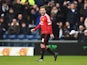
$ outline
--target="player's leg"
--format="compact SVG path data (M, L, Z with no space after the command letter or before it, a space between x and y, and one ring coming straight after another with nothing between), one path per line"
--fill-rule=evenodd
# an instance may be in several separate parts
M56 62L58 54L57 52L53 52L50 48L46 47L48 52L54 56L54 59Z
M50 38L50 35L48 34L46 34L44 38L45 48L47 51L53 55L54 55L54 53L51 49L47 47L49 38Z
M39 60L37 61L43 61L44 57L45 49L45 45L44 41L45 35L43 34L42 33L41 38L42 41L40 45L41 51L41 56Z
M53 52L51 49L46 46L48 43L48 42L50 35L45 35L47 34L43 35L42 36L42 43L40 44L41 50L41 58L37 61L42 61L44 58L44 53L46 49L50 54L54 55L55 60L56 62L57 57L57 53Z
M45 50L47 50L54 55L54 54L51 50L46 47L49 37L49 35L47 34L42 34L42 43L40 44L41 50L41 58L39 59L44 59L44 54Z
M47 44L48 46L48 41L50 37L50 35L47 35L44 41L45 45L46 45L45 48L48 52L54 56L55 60L56 61L58 53L54 52L49 48L48 48Z
M41 43L40 45L41 49L41 58L39 59L44 59L45 47L45 45Z

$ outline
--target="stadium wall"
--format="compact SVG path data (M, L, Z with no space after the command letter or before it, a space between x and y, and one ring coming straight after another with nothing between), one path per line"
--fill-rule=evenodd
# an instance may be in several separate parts
M79 42L76 40L59 40L61 41L57 40L53 40L49 41L49 44L52 45L57 45L58 46L56 50L53 51L60 53L58 54L60 55L87 55L87 42L85 45L83 42ZM41 40L0 40L0 42L5 43L14 43L14 42L19 44L24 43L33 44L35 52L34 53L35 55L39 55L40 53L40 44L38 43L41 43ZM47 51L46 54L48 55Z

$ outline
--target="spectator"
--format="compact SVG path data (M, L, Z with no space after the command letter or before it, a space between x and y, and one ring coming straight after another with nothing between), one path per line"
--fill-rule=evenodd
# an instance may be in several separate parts
M84 4L84 16L87 17L87 0L86 1Z
M9 7L5 1L3 2L1 8L2 6L1 11L1 16L4 17L5 16L9 9Z
M50 15L51 11L51 10L53 6L49 1L48 4L46 6L47 14Z
M64 30L68 32L70 32L72 30L69 22L66 22L65 25Z
M35 0L28 0L30 5L35 5Z
M80 14L84 16L85 19L87 16L87 2L84 0L85 2L83 6L80 10Z
M27 26L25 22L22 22L21 27L20 34L27 34L28 32Z
M82 15L80 18L80 22L77 24L81 25L84 25L84 17Z
M21 26L22 21L24 20L23 15L24 14L19 13L17 17L17 21ZM25 22L26 24L26 21Z
M70 39L73 40L77 40L78 34L78 32L74 30L71 30L70 35Z
M1 41L3 39L3 35L6 30L4 27L3 22L4 24L4 21L2 17L0 17L0 39Z
M20 1L22 5L26 3L24 2L27 2L31 5L35 5L35 1L33 0L22 0Z
M22 8L21 2L20 4L20 0L16 0L16 3L14 4L13 5L14 10L16 17L18 13L23 13L20 11L22 11L21 7Z
M8 5L12 5L12 4L14 0L2 0L2 2L5 1Z
M77 11L74 3L73 3L70 5L71 7L67 14L67 22L69 22L71 26L72 29L76 30L76 24L77 26L80 18L79 17L79 12Z
M57 3L60 3L62 5L64 1L65 0L53 0Z
M83 25L79 25L78 36L78 40L80 43L83 42L84 33L84 29L85 29Z
M85 30L84 33L84 45L87 45L87 30Z
M70 9L70 2L64 1L63 6L62 4L61 10L63 15L61 16L63 16L62 19L64 20L64 24L66 22L68 10Z
M79 35L78 38L81 38L82 35L84 35L84 33L81 29L84 28L86 28L87 30L87 25L86 21L87 17L87 0L36 0L35 1L35 5L33 1L35 0L33 0L16 0L16 3L14 2L15 3L11 2L15 0L0 0L0 16L3 17L4 22L0 25L2 26L6 29L8 29L10 33L10 31L13 27L15 29L14 30L17 28L18 31L19 29L18 33L15 31L14 35L15 33L18 34L19 34L20 31L20 34L26 34L28 33L27 28L29 25L29 29L35 27L33 26L38 25L40 20L39 7L43 5L46 6L47 12L51 17L53 30L53 33L55 37L54 39L75 39L73 40L77 39L76 37L76 33L75 35L76 31L71 35L70 36L70 31L75 30L79 31L78 34ZM14 17L18 20L15 22L12 21L14 20ZM30 4L33 2L34 5L33 6L31 5ZM14 27L13 25L13 23L16 23L14 25ZM81 31L83 32L81 33L80 33ZM78 28L79 25L79 30ZM31 1L31 3L29 2ZM12 6L9 6L10 5ZM8 28L9 26L9 29ZM13 35L13 32L12 33Z
M64 40L72 40L72 38L70 36L69 31L64 31Z
M29 25L30 17L31 6L30 6L28 2L24 2L26 3L23 5L22 4L21 11L23 15L23 19L27 20L25 21L27 25Z
M78 0L78 4L77 8L79 11L82 7L83 9L83 0Z
M35 9L31 9L30 18L30 20L29 24L31 25L35 25L35 11L36 13Z
M1 17L2 9L2 1L0 1L0 15Z
M59 40L64 39L64 34L63 23L61 22L59 22L58 27L58 38Z
M60 22L57 22L56 15L55 13L51 13L51 18L53 31L54 36L54 40L58 38L58 28L57 30L58 26L57 23L58 23Z
M72 30L69 22L65 22L64 31L64 39L67 40L71 40L70 35L71 34L69 34L71 30Z
M35 0L35 3L39 6L45 5L44 4L44 0Z
M58 10L56 6L54 6L51 11L51 13L57 14Z
M8 29L9 34L19 34L20 30L20 28L19 24L16 19L13 19L11 24Z
M84 24L87 31L87 17L84 22Z
M78 33L79 31L79 33L83 33L84 29L85 29L83 25L79 25Z
M40 19L39 8L37 5L34 5L33 8L35 11L34 15L35 19L35 23L34 24L38 25L40 21Z
M10 24L12 21L12 20L15 16L15 14L13 8L10 8L8 13L6 15L6 21L9 26Z
M65 20L64 15L65 13L63 11L61 6L60 8L60 4L58 8L57 6L55 10L55 7L53 7L54 12L56 15L57 21L62 21L64 24L65 22L64 18ZM57 2L57 4L58 4L58 3Z

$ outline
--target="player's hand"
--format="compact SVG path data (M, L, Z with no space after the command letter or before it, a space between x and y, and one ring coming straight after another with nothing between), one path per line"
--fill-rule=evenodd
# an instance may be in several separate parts
M35 30L36 29L31 29L31 32L34 32Z
M53 40L54 36L53 34L52 34L50 34L50 38L52 38Z

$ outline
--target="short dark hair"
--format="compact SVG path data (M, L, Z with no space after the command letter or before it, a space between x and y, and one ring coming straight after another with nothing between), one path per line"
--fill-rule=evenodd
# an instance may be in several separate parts
M47 9L46 8L45 6L41 6L40 9L43 8Z

